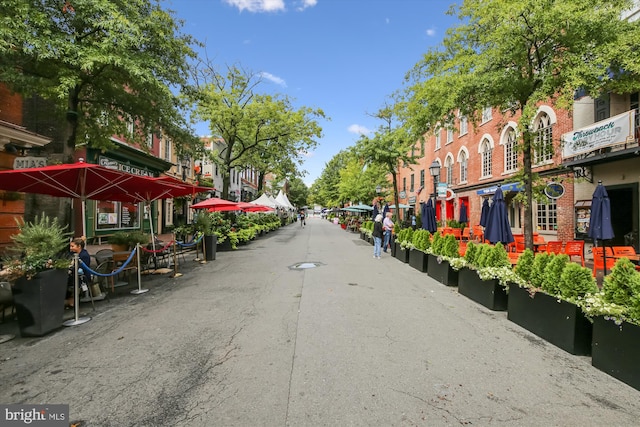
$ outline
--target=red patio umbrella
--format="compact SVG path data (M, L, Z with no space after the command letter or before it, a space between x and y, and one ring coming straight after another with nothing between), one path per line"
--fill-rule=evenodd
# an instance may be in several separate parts
M193 209L207 209L211 211L223 211L240 210L238 203L218 198L213 197L200 202L195 204L190 207Z
M274 209L264 205L257 204L246 202L238 202L238 205L240 209L246 212L260 212L273 211Z
M62 164L42 167L0 171L0 190L49 195L59 197L67 197L81 200L82 206L82 213L83 235L85 235L85 205L87 199L98 200L108 200L126 202L134 202L138 200L129 190L145 183L146 177L126 173L118 170L106 168L100 165L87 163L81 161L71 164Z

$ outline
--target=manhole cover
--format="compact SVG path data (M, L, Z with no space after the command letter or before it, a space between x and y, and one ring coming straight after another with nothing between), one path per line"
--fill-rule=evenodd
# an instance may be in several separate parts
M289 269L299 270L313 268L314 268L319 266L323 264L319 262L300 262L302 263L297 263L289 267Z

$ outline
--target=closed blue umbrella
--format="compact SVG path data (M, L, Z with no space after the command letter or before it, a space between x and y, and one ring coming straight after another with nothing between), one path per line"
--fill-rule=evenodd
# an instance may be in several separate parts
M604 246L604 240L608 240L613 238L614 234L611 221L611 215L610 200L607 191L600 180L592 197L590 221L588 235L593 238L596 245L598 240L602 240L602 246ZM606 249L603 250L604 274L606 275L607 271L606 266Z
M459 223L467 223L468 221L468 216L466 204L463 202L461 202L460 207Z
M378 208L377 202L376 204L374 204L372 213L372 217L375 221L375 218L378 214L379 213Z
M482 205L481 212L480 220L479 224L484 227L486 227L489 213L490 209L488 200L489 199L485 198Z
M384 218L386 215L386 213L390 211L390 209L388 203L386 203L383 209L383 212L382 213Z
M507 209L502 190L499 185L493 197L493 202L489 210L484 236L486 240L493 244L500 242L505 245L509 243L514 242L514 238L511 229L508 218Z
M437 230L437 225L435 213L435 209L433 207L432 201L430 198L425 205L424 203L423 205L422 224L422 228L430 232L431 233L435 233Z

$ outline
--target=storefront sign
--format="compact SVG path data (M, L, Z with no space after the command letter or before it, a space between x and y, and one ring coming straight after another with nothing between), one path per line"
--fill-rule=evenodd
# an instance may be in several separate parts
M565 192L565 189L563 185L559 183L551 182L552 183L548 183L544 189L544 193L548 197L552 199L557 199L563 196Z
M22 169L47 166L47 157L15 157L13 165L13 169Z
M411 196L410 198L409 196L408 203L410 205L412 205L416 203L416 196Z
M562 158L571 158L577 155L590 152L605 147L621 144L633 140L633 136L635 116L635 110L629 111L580 129L569 132L562 135L562 143L563 147Z
M403 190L399 192L399 198L403 199L406 198L406 191Z
M112 169L118 170L123 172L135 175L143 176L147 176L151 177L154 176L152 172L144 168L139 167L128 164L123 163L113 159L108 158L104 156L99 156L99 165L107 168Z

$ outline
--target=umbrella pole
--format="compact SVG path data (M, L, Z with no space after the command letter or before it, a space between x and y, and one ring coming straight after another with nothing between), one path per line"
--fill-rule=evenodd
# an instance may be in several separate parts
M156 251L154 233L153 222L151 206L150 207L150 202L147 202L146 206L149 217L150 226L150 230L152 246L154 262L154 266L156 270L158 268Z
M73 264L74 276L74 310L75 314L74 318L63 322L63 326L74 326L83 324L87 322L92 319L89 317L79 317L79 295L78 290L79 280L78 273L79 261L78 254L74 254Z
M141 275L140 254L140 245L138 242L136 245L136 258L138 267L137 270L138 289L136 290L131 291L131 294L137 295L145 293L149 291L149 289L142 289L141 286Z

